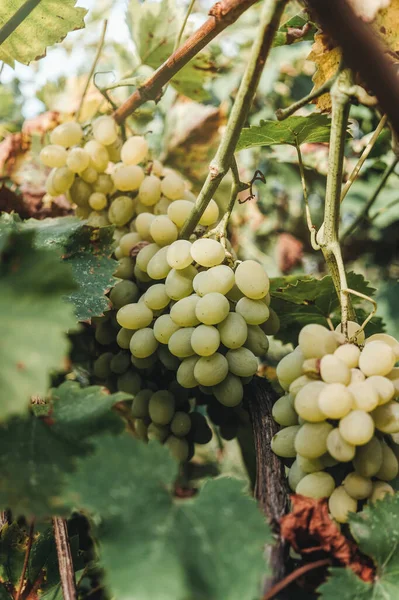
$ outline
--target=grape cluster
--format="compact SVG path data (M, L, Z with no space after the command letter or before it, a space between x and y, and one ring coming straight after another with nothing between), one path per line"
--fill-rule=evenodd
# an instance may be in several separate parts
M357 512L359 504L367 500L373 502L394 491L389 482L398 475L399 439L399 403L395 400L399 393L399 368L394 367L399 358L399 342L388 334L376 334L366 339L358 324L349 321L348 326L349 343L337 328L335 333L317 324L305 325L299 334L298 347L280 361L277 367L277 377L286 394L277 401L273 408L273 418L283 427L272 439L272 449L278 455L287 459L295 459L288 470L288 481L292 490L299 494L316 498L329 497L329 510L334 519L341 523L346 522L349 512Z

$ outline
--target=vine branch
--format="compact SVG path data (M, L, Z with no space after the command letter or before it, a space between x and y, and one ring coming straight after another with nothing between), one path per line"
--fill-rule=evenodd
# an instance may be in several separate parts
M255 4L256 0L221 0L212 6L209 12L209 17L204 24L185 41L183 45L174 52L114 113L114 118L119 125L140 106L150 100L156 100L162 92L163 86L167 83L195 56L212 40L229 25L233 23L251 6Z
M237 93L225 130L214 158L210 165L208 175L195 203L193 209L181 231L181 238L188 238L194 229L225 175L231 167L234 154L241 130L246 120L265 64L283 11L288 0L265 0L260 19L260 24L252 47L248 63Z
M308 563L302 566L295 570L280 581L263 596L262 600L270 600L294 581L308 572L315 569L331 565L331 559L320 559L320 560Z
M77 595L76 594L75 577L73 564L70 547L66 520L58 517L53 517L53 527L57 553L60 577L64 600L76 600Z
M32 521L29 528L28 539L27 544L22 571L19 582L18 588L15 596L15 600L20 600L22 593L29 562L33 542L34 530L34 521Z
M29 15L33 10L40 2L42 0L27 0L16 12L3 26L0 30L0 47L6 40L18 27Z

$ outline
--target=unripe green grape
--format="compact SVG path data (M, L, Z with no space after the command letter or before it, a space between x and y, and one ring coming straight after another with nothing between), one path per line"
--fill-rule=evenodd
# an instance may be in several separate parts
M161 284L155 284L148 288L144 295L144 302L150 309L154 311L161 310L169 305L170 299L166 294L165 285L160 283Z
M333 477L329 474L323 471L311 473L301 479L296 488L296 493L310 498L318 499L331 496L335 487L335 483Z
M258 325L262 323L268 319L269 315L269 310L265 303L260 300L253 300L247 297L243 297L237 302L236 307L236 312L242 315L246 322L250 325Z
M285 427L299 424L298 423L298 416L294 408L294 399L290 394L286 394L277 400L274 404L272 410L272 415L275 421L280 425Z
M140 392L142 385L141 379L138 373L136 373L133 369L129 369L129 370L122 374L117 378L117 387L118 391L121 391L132 395L136 395Z
M398 461L393 450L385 443L387 442L381 441L382 453L382 463L381 467L375 476L379 479L385 481L390 481L396 478L398 474L399 468Z
M189 266L193 261L190 250L191 250L191 243L186 240L175 240L168 248L167 257L167 261L170 267L178 270L183 269Z
M194 369L196 364L199 359L199 356L192 356L184 359L177 370L176 376L178 384L183 387L189 389L196 387L198 383L194 376Z
M167 253L170 246L164 246L151 258L147 266L147 272L150 277L155 280L165 279L171 270L171 268L167 261Z
M134 214L134 203L132 199L127 196L119 196L114 199L109 208L108 213L108 217L110 222L115 225L120 227L124 225L130 221Z
M68 154L64 146L58 145L46 145L41 151L39 157L42 163L46 166L52 168L57 168L65 166L67 159Z
M348 520L349 513L357 511L357 501L346 492L344 486L339 486L334 490L329 498L328 506L331 514L334 519L339 523L346 523Z
M71 149L68 153L66 164L70 171L74 173L80 173L84 171L90 164L90 156L88 152L82 148L77 147Z
M195 353L201 356L210 356L216 352L220 344L220 336L219 332L215 327L202 324L195 328L191 337L191 344Z
M114 119L110 116L103 115L99 117L93 121L92 125L93 129L93 135L95 140L106 146L113 144L117 139L118 134L118 130L117 125Z
M234 284L234 272L228 265L218 265L206 271L200 273L196 276L197 284L195 280L193 284L199 296L204 296L210 293L217 292L225 295L230 291Z
M334 356L338 358L345 363L348 367L350 369L358 367L359 358L360 356L360 350L357 345L353 344L346 343L338 347L334 352Z
M239 289L243 292L245 296L251 299L258 300L266 296L270 286L269 279L263 267L257 262L253 260L245 260L237 266L235 273L235 282Z
M269 308L269 317L266 322L260 325L260 326L266 335L274 335L279 331L280 327L280 320L278 316L275 311L271 308Z
M347 325L348 329L348 338L350 342L358 345L362 345L364 343L365 337L364 331L360 329L360 325L353 321L348 321ZM341 333L341 323L335 329L335 331Z
M147 426L144 421L145 420L139 419L135 419L134 424L134 429L136 436L140 439L144 441L147 441L148 437L147 436Z
M142 272L147 272L148 264L153 257L161 249L158 245L154 243L150 243L142 248L138 253L136 259L136 264Z
M297 454L296 459L297 463L301 470L306 474L315 472L323 470L324 466L322 458L318 458L310 459Z
M177 411L174 415L170 425L171 430L174 435L178 437L182 437L186 436L189 432L191 428L191 420L189 414L185 413L186 412Z
M185 188L184 181L176 173L170 172L162 179L161 184L161 188L162 194L171 200L177 200L183 197L184 192Z
M207 325L213 325L221 323L226 318L229 313L230 307L227 298L223 295L217 292L212 292L199 299L196 306L196 315L199 321Z
M372 491L372 481L369 477L364 477L356 472L352 472L347 475L343 481L343 485L348 495L357 500L362 500L367 498L371 495Z
M175 224L165 215L160 215L153 218L150 227L150 234L154 241L156 243L160 246L165 246L170 244L177 240L178 234L178 230Z
M213 387L213 392L216 398L219 402L225 406L229 407L233 407L238 406L241 402L243 398L243 386L240 378L230 373L228 373L226 377L222 382L217 385Z
M80 207L87 207L89 206L88 202L93 190L89 184L84 181L79 177L75 179L69 191L70 196L72 201Z
M93 227L100 227L107 226L110 224L106 214L104 212L100 212L92 211L89 215L88 219L87 220L87 225L89 225Z
M226 348L235 349L240 348L245 342L248 336L248 327L243 317L235 312L230 312L222 322L218 324L218 328L220 335L221 341Z
M186 439L174 436L175 435L170 435L167 439L165 443L172 455L174 459L179 462L183 462L187 460L189 455L189 445Z
M365 340L365 345L375 341L380 341L385 343L390 346L393 351L395 355L396 361L399 360L399 343L394 337L384 333L378 333L380 334L375 334L371 336Z
M83 137L83 132L80 124L76 122L70 121L59 125L54 129L50 132L50 138L51 144L60 145L66 148L77 145L80 143Z
M169 428L165 426L158 425L152 422L148 427L147 434L149 441L157 441L161 443L165 441L169 434Z
M351 390L341 383L329 383L324 386L319 396L318 403L320 409L327 419L340 419L350 412L352 408L354 399L350 391Z
M383 499L387 495L394 495L395 493L394 489L388 483L384 482L377 481L372 483L372 492L370 498L370 502L375 503L375 502Z
M372 415L376 428L385 433L390 433L390 434L399 432L399 404L395 401L391 401L381 406L379 406L373 411Z
M89 199L89 203L90 207L97 211L101 211L107 207L107 198L104 194L95 192L90 195Z
M170 315L172 319L175 323L181 327L190 327L198 325L199 321L196 316L195 312L199 297L195 295L191 295L180 300L175 303L172 307L170 311ZM219 341L220 337L218 333Z
M139 295L139 291L137 285L133 282L128 280L124 280L117 283L111 291L110 295L110 299L114 308L119 309L128 304L137 302Z
M130 345L130 341L134 331L125 328L121 328L118 333L116 339L118 346L125 350L129 349Z
M328 435L326 442L327 446L327 450L332 457L340 462L348 462L353 460L356 451L356 447L352 444L346 441L342 436L338 428L334 428Z
M130 353L125 351L121 351L116 354L113 357L110 364L111 371L116 374L122 375L124 373L128 370L131 364Z
M361 409L367 412L373 411L377 406L379 402L379 398L377 393L373 385L369 383L367 379L365 381L358 383L352 384L348 387L348 391L352 394L353 400L353 408Z
M365 376L360 369L356 368L352 368L351 371L351 376L350 385L355 383L359 383L365 381Z
M129 165L137 165L145 160L147 156L148 152L148 143L143 136L132 136L125 141L122 147L121 152L121 158L124 164Z
M367 379L367 383L373 387L378 396L378 401L379 405L383 405L392 400L395 394L395 388L393 382L386 377L380 376L372 376Z
M153 321L153 312L142 302L135 302L137 303L128 304L119 309L116 316L119 325L127 329L139 329L147 327Z
M246 348L242 347L236 349L232 349L227 352L226 357L228 364L229 371L235 375L242 377L247 377L255 374L258 367L258 361L254 354Z
M288 475L288 482L290 487L293 492L295 492L298 485L301 480L305 477L306 473L302 471L296 459L292 464L289 470Z
M94 376L103 379L107 378L111 373L111 368L110 366L113 355L111 352L105 352L98 357L95 361L93 365L93 372Z
M269 341L266 335L259 326L255 325L248 325L248 334L244 346L253 352L257 356L261 357L266 355L268 351L269 347Z
M51 182L53 187L57 194L62 194L69 190L73 183L75 178L74 174L67 168L69 167L64 166L55 169L53 173Z
M97 181L98 177L98 173L95 168L90 165L90 166L80 173L79 176L82 180L89 184L93 184Z
M373 477L378 472L382 465L383 456L382 449L380 442L375 436L366 445L356 448L356 455L353 461L353 464L356 472L364 477Z
M322 357L320 361L320 375L324 382L329 383L340 383L344 385L348 385L350 381L351 376L349 368L346 363L342 361L333 354L329 354Z
M145 177L140 186L139 191L139 199L142 204L146 206L153 206L160 200L161 196L161 180L153 174L149 174L151 175Z
M221 264L225 258L225 250L221 243L211 239L203 238L195 241L191 247L191 254L195 262L204 267L212 267Z
M104 173L100 173L97 179L93 185L93 188L94 192L102 193L107 195L108 194L113 190L113 183L111 178L109 174Z
M138 166L132 165L125 165L120 163L115 166L114 170L111 175L114 184L117 190L124 191L134 191L138 190L141 184L144 179L144 172L142 168Z
M156 350L158 346L159 342L157 341L151 328L144 328L135 332L132 337L130 343L130 350L133 356L140 358L146 358L153 354Z
M333 427L332 425L326 422L322 422L318 423L304 423L300 427L295 440L295 449L297 453L307 458L316 458L320 457L327 452L327 438Z
M190 214L193 208L193 203L187 200L176 200L169 205L167 209L167 215L173 222L178 228L181 228Z
M90 165L99 173L103 173L107 168L109 161L109 156L105 146L95 140L91 140L85 144L84 149L90 157Z
M132 355L131 357L131 361L134 367L135 366L137 369L142 370L146 370L151 369L154 364L157 363L157 354L155 353L145 358L139 358Z
M305 358L321 358L327 354L332 354L337 348L338 344L334 333L322 326L317 324L308 324L303 327L299 334L299 346Z
M113 327L110 322L100 322L96 327L95 334L95 338L97 342L101 345L108 345L114 342L116 335L115 329Z
M347 442L356 446L364 445L372 439L374 432L374 422L370 414L362 410L357 409L352 411L340 420L339 424L339 428L341 435Z
M173 300L179 300L193 293L193 280L198 271L191 265L183 269L176 270L172 269L167 275L165 283L168 296Z
M291 458L296 456L295 444L295 440L298 433L300 429L300 426L290 426L282 429L276 433L273 437L271 441L271 448L274 453L279 456L285 458Z
M314 381L309 383L300 390L296 396L294 402L295 409L298 415L308 422L320 422L326 420L326 415L319 409L319 398L326 384L320 381Z
M158 425L166 425L170 423L175 413L175 400L172 394L166 390L159 390L152 395L149 401L148 409L151 420Z
M236 285L237 284L234 284L230 291L226 294L227 297L231 302L236 303L242 298L244 297L243 293L239 289Z
M143 240L152 241L150 234L150 227L153 220L155 218L154 215L148 212L145 212L138 215L135 220L135 226L136 230L139 234Z
M199 221L199 224L207 227L214 224L218 220L219 214L219 209L217 204L212 198L209 203L201 217Z
M196 364L194 368L194 376L199 384L207 386L215 386L223 381L227 376L229 367L226 358L221 354L217 352L211 356L205 357L201 357Z
M118 136L116 140L111 144L107 145L107 149L110 160L114 163L116 163L120 162L121 158L121 149L123 144L123 140Z
M141 241L140 235L136 232L131 232L123 234L119 241L119 246L124 257L125 256L130 256L132 251Z
M174 322L169 314L164 314L166 315L162 315L155 320L153 329L155 337L160 343L164 344L168 344L171 335L180 329L180 326Z
M366 345L361 352L359 360L359 367L366 376L378 375L383 376L388 374L394 367L396 360L395 354L389 345L380 341L373 341Z
M134 263L130 258L126 257L122 257L122 258L118 260L118 267L114 273L114 277L126 280L132 278L135 272L134 269Z
M191 345L191 338L194 331L194 327L188 327L179 329L174 333L170 336L168 344L169 351L175 356L179 358L186 358L193 355L194 351Z

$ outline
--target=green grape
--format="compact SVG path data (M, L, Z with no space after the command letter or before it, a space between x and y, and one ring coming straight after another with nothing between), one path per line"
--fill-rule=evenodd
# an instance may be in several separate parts
M81 148L77 147L71 149L68 153L66 164L70 171L74 173L80 173L86 169L90 164L90 156L88 152Z
M198 302L199 298L197 295L193 295L183 298L175 303L172 307L170 311L170 317L175 323L181 327L191 327L199 324L199 321L196 316L196 306Z
M194 327L189 327L185 328L180 328L170 336L168 344L169 351L175 356L179 358L186 358L193 355L194 351L191 344L191 338L194 331Z
M207 325L213 325L223 322L229 313L230 307L227 298L223 295L217 292L212 292L201 298L200 298L196 306L196 315L199 321Z
M176 200L169 205L167 211L167 215L174 223L178 228L181 228L190 214L193 208L193 203L187 200Z
M99 173L97 179L93 185L93 190L96 192L106 194L104 195L110 194L113 189L113 184L112 179L109 174L103 173Z
M110 299L114 308L119 309L128 304L136 303L138 299L139 295L139 290L137 286L134 282L127 280L122 281L117 283L111 291L110 295Z
M154 440L163 443L169 435L169 431L168 427L155 424L156 423L151 423L148 427L148 428L147 432L148 440L152 441Z
M69 167L64 166L55 169L52 175L51 183L54 189L57 194L63 194L69 190L73 184L75 177L74 173L67 168Z
M147 426L143 420L141 419L135 419L134 426L135 428L135 432L138 438L144 441L147 441Z
M340 486L333 490L333 491L329 498L328 506L331 514L334 519L339 523L346 523L348 520L349 513L357 511L357 502L354 498L349 495L343 486Z
M93 365L93 372L94 376L103 379L107 378L111 373L111 368L110 366L113 355L111 352L107 352L100 355L96 360Z
M384 498L387 494L392 495L396 494L394 490L388 483L384 482L376 481L378 482L373 482L372 487L372 493L370 497L370 502L374 503L375 502Z
M297 435L300 430L300 426L290 426L282 429L275 434L272 439L271 444L271 448L274 453L280 457L289 458L296 456L295 444L295 440Z
M372 417L365 411L356 409L352 411L340 420L339 425L340 434L347 442L356 446L363 445L370 441L372 439L374 432L374 423Z
M199 221L199 224L207 227L215 224L218 219L219 215L219 209L217 204L212 198L202 215Z
M116 341L119 347L126 350L129 349L130 345L130 341L132 336L134 332L134 330L130 330L125 328L121 328L118 332L116 339Z
M182 437L186 436L189 432L191 428L191 420L189 414L179 411L175 413L171 423L170 427L173 434L178 437Z
M189 454L189 446L188 442L184 438L180 438L173 435L170 435L167 439L165 443L172 455L177 461L182 462L187 461Z
M151 328L144 328L135 332L132 337L130 343L130 350L133 356L140 358L146 358L153 354L156 350L158 346L159 342L157 341Z
M113 172L111 175L114 184L117 190L122 191L137 191L144 179L144 172L142 168L138 166L134 165L125 165L121 163L115 165Z
M141 379L138 373L131 369L120 375L117 379L117 387L118 391L124 392L133 395L139 394L142 384Z
M352 396L353 400L353 408L361 409L367 412L373 411L377 406L379 402L378 394L372 384L369 383L368 378L363 382L351 384L348 388L348 390Z
M157 351L159 359L162 363L168 370L175 371L179 368L180 364L180 359L173 355L166 346L160 346Z
M334 333L322 326L317 324L308 324L301 329L298 340L299 342L299 347L305 358L321 358L327 354L331 354L336 350L338 343Z
M300 455L311 459L320 457L327 452L327 438L333 427L332 425L326 422L321 422L319 423L305 423L300 427L295 440L295 447L296 453L300 454Z
M251 299L258 300L266 296L270 286L269 279L263 267L257 262L253 260L245 260L237 266L235 273L235 281L237 286L243 293L247 297Z
M395 401L391 401L381 406L379 406L373 411L372 415L376 428L385 433L390 433L390 434L399 432L399 404Z
M157 425L166 425L171 422L175 413L175 401L173 396L168 390L159 390L151 396L148 407L150 419Z
M91 208L96 211L101 211L107 207L107 198L105 194L95 192L90 195L89 200L89 204ZM107 219L107 223L108 225L108 221Z
M210 356L216 352L220 344L220 336L219 332L215 327L206 325L200 325L195 328L191 337L191 345L195 353L201 356Z
M148 144L146 140L143 136L130 136L124 143L121 150L121 158L123 162L127 165L136 165L142 162L146 159L148 152Z
M110 223L111 223L119 227L124 225L130 221L134 214L134 203L132 199L127 196L119 196L114 199L108 210L108 216Z
M359 324L353 321L347 321L348 335L348 339L355 344L360 345L364 343L365 337L364 331L361 330ZM335 329L335 331L341 333L341 323Z
M380 376L375 375L367 378L367 383L372 386L378 397L378 401L379 405L385 404L392 400L395 394L395 388L393 382L386 377Z
M151 175L145 177L139 188L139 198L141 203L146 206L152 206L156 204L161 198L161 180L153 174L149 174Z
M189 389L196 387L198 383L194 376L194 369L196 364L199 359L199 356L192 356L184 359L181 363L178 369L176 374L177 382L183 387Z
M161 246L169 245L176 241L178 236L178 230L175 224L165 215L159 215L154 218L151 223L150 228L150 234L154 241L156 243Z
M226 377L228 373L228 363L225 357L221 353L216 353L211 356L205 357L201 357L196 364L194 368L194 376L199 384L207 386L215 386L223 381Z
M395 354L389 345L381 341L373 341L364 346L359 358L359 367L366 376L378 375L383 376L387 375L394 367L396 360Z
M237 302L236 307L236 312L242 315L246 322L250 325L260 325L268 319L269 315L269 310L266 304L260 300L255 300L245 297L243 297Z
M155 320L153 329L155 338L162 344L168 344L171 335L180 329L180 326L174 322L169 314L164 314L166 315L162 315Z
M238 406L241 402L243 398L243 386L240 378L230 373L229 373L223 381L217 385L213 386L213 392L216 398L219 402L225 406L229 407L233 407Z
M232 269L226 265L218 265L198 274L193 282L194 288L199 296L204 296L207 294L215 292L225 295L231 290L234 284L234 273Z
M321 411L325 416L325 418L336 419L340 419L349 413L352 408L354 399L349 388L341 383L331 383L324 385L319 395L318 404Z
M166 293L165 284L155 284L148 288L144 295L144 302L150 309L154 311L161 310L169 305L170 299Z
M269 308L269 317L266 322L261 324L260 326L266 335L274 335L279 331L280 327L280 320L278 316L275 311L271 308Z
M130 256L132 251L141 241L140 235L136 232L130 232L125 234L120 238L119 242L119 246L122 252L123 256Z
M312 459L306 458L298 454L297 453L296 460L302 472L306 474L315 472L323 470L324 466L322 458L316 458Z
M356 451L356 447L352 444L346 441L342 436L340 432L339 428L335 428L328 434L327 441L327 449L329 453L332 457L340 462L348 462L353 460Z
M99 117L93 121L92 125L93 129L93 135L96 141L106 146L113 144L117 140L118 134L117 124L114 119L110 116L103 115Z
M149 232L152 221L155 218L154 215L148 212L143 212L136 217L135 222L135 226L136 230L139 234L143 240L152 241L152 239Z
M226 294L227 298L232 302L235 303L239 301L240 299L244 297L243 293L240 291L238 287L234 284L230 291Z
M184 182L175 172L170 172L163 178L161 184L161 188L162 194L171 200L177 200L182 198L184 193L185 187Z
M68 154L64 146L58 145L46 145L41 151L39 157L42 163L46 166L52 168L57 168L65 166L67 160Z
M259 326L255 325L248 325L248 334L244 346L253 352L257 356L264 356L267 354L269 347L269 341L266 335Z
M379 440L374 436L368 443L363 446L356 448L356 455L353 461L353 464L356 472L364 477L373 477L378 472L382 465L383 457L382 448Z
M337 348L334 352L334 356L338 358L347 365L349 369L356 368L358 367L358 365L360 354L360 350L357 345L350 343L345 343Z
M224 261L225 257L225 250L221 243L211 239L203 238L195 241L191 247L191 254L195 262L204 267L212 267L218 265Z
M258 367L258 363L257 359L251 351L246 348L242 347L235 349L229 350L226 355L229 371L235 375L242 377L247 377L255 374Z
M81 127L79 123L71 121L60 124L52 130L50 134L50 138L51 144L60 145L66 148L77 145L80 143L83 137L83 132Z
M116 316L119 325L127 329L139 329L149 326L153 319L153 314L152 310L148 308L144 302L133 303L128 304L119 309Z
M157 354L153 354L145 358L138 358L132 355L131 357L131 361L132 363L137 369L142 370L147 370L151 368L157 361Z
M367 498L371 495L372 491L372 481L369 477L364 477L356 472L352 472L347 475L343 481L343 485L346 492L350 496L356 500L362 500Z
M129 368L131 363L130 356L129 352L126 352L122 350L113 356L110 365L111 371L116 374L120 375L126 372Z
M335 487L335 483L333 477L329 474L323 471L311 473L301 479L296 488L296 493L305 496L318 499L331 496Z
M80 178L75 178L75 179L69 191L69 194L72 202L83 208L89 206L88 202L91 195L93 191L91 186Z
M150 260L147 267L147 272L150 277L155 280L165 279L171 270L171 269L167 261L167 253L170 246L165 246L159 250Z
M94 167L90 166L83 171L79 174L81 179L85 182L89 184L94 184L98 179L99 174L98 173Z
M227 316L218 326L219 331L222 344L228 348L233 349L240 348L245 342L248 336L248 327L243 317L235 312L230 312Z
M147 272L148 265L150 261L157 253L161 249L158 245L154 243L150 243L142 248L137 255L136 260L136 264L143 272Z
M298 424L298 416L294 408L294 399L290 394L286 394L277 400L274 404L272 410L272 415L274 419L278 424L286 427Z
M296 489L300 481L305 477L306 473L302 471L299 465L297 460L295 460L292 464L289 470L288 475L288 482L290 487L293 492L296 492Z
M378 479L385 481L390 481L396 478L398 474L399 468L398 461L392 449L383 441L381 441L382 455L382 464L379 470L375 475Z
M189 437L194 443L201 444L206 444L210 442L212 438L212 431L208 425L205 417L201 413L197 412L190 413L191 424L191 428L189 433Z
M100 213L93 211L92 211L89 216L87 220L87 224L93 227L99 227L108 226L109 222L107 217L105 213Z
M110 322L101 322L96 326L95 333L95 338L97 342L101 345L109 345L115 341L116 334L115 330Z
M113 276L122 279L130 279L135 274L134 267L134 263L130 258L126 257L122 257L122 258L118 260L118 266Z
M167 275L165 283L168 296L173 300L179 300L193 293L193 280L198 271L191 265L185 268L177 270L173 269Z
M191 243L186 240L176 240L169 246L167 254L167 261L170 267L178 270L183 269L187 267L192 264L193 260L191 256Z
M329 354L322 357L320 361L320 366L319 366L321 378L327 383L340 383L344 385L349 384L351 377L350 369L346 364L334 355Z
M99 173L103 173L107 168L109 161L109 157L108 153L106 149L102 144L95 140L91 140L85 144L84 149L90 156L90 165Z
M325 415L319 407L319 399L326 384L320 381L314 381L304 386L297 394L294 401L295 409L298 415L303 419L309 422L320 422L325 420Z

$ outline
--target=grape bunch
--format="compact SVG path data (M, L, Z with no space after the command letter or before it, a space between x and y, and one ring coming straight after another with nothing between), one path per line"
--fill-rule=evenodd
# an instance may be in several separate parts
M329 509L333 518L340 523L347 522L348 512L356 512L366 500L373 502L394 491L389 482L398 475L399 466L399 404L396 399L399 395L399 368L394 367L399 358L399 342L388 334L376 334L366 339L356 322L348 322L349 343L340 332L340 326L333 332L318 324L310 324L303 327L299 335L298 346L280 361L277 367L277 375L281 386L286 392L273 406L273 417L282 428L272 439L272 450L284 459L295 459L288 470L288 481L291 488L296 493L315 498L329 497Z

